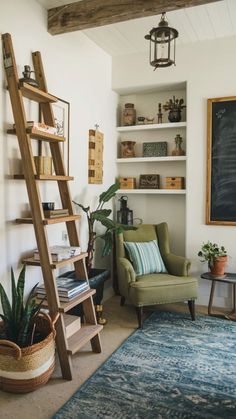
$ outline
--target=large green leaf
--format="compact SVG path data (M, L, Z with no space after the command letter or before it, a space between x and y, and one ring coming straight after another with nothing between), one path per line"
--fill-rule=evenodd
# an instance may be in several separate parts
M21 323L18 334L17 338L17 342L20 347L23 347L28 345L29 344L28 340L30 324L32 318L33 308L34 308L33 304L29 304L25 307L21 321Z
M11 268L11 281L12 297L12 307L14 320L16 317L16 313L17 297L17 289L16 287L14 273L12 267Z
M84 207L83 205L76 202L77 201L72 201L73 203L77 205L86 213L88 213L90 209L89 205L88 207Z
M9 321L12 321L12 311L10 303L6 293L1 283L0 285L0 293L1 301L3 312L6 317Z
M17 294L17 299L14 307L14 302L12 302L12 306L15 312L15 321L16 327L19 327L23 310L24 286L25 288L25 278L26 266L24 265L21 270L18 278L16 290ZM13 276L14 278L14 273Z
M116 182L110 186L107 191L103 192L99 197L99 203L104 202L108 202L111 198L115 196L116 193L119 188L120 187L119 182Z
M99 209L101 210L97 210L91 213L91 220L93 221L98 220L96 221L100 221L105 218L109 217L109 216L111 213L112 212L111 209Z
M109 231L108 231L102 236L101 237L104 241L104 245L102 251L102 255L103 257L108 255L111 251L113 244L113 236L111 232Z
M112 220L108 218L104 218L106 217L102 218L99 220L103 226L104 226L109 230L115 230L116 228L116 223Z

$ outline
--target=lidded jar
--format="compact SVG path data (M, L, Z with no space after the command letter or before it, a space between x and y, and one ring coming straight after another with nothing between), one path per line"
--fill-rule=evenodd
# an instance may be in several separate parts
M124 126L128 126L135 125L136 121L136 111L134 107L134 104L130 103L126 103L123 112L123 124Z
M175 149L172 151L172 155L175 156L183 156L185 155L185 151L182 148L182 142L183 142L182 138L178 133L175 138Z

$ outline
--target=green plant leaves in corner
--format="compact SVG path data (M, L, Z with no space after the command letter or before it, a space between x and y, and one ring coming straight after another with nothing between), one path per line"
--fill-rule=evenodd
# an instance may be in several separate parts
M99 197L99 203L104 202L108 202L111 198L115 196L116 193L120 186L119 182L116 182L110 186L107 191L103 192Z
M98 221L102 222L102 220L106 219L111 213L112 212L111 209L99 209L101 210L96 210L91 213L91 220L94 221Z

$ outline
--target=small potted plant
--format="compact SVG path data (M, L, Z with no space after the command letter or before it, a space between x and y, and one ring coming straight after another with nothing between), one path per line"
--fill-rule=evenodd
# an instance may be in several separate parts
M37 285L33 287L25 303L24 302L25 270L25 266L23 266L16 284L13 270L11 268L11 279L12 301L11 303L2 285L0 283L0 296L3 312L0 316L2 320L0 323L0 388L5 391L17 393L26 393L35 390L47 382L53 372L55 364L55 331L54 324L57 318L52 322L51 318L46 313L41 311L42 302L38 304L35 298L35 289Z
M218 244L208 241L207 243L203 243L201 249L198 253L199 258L203 262L207 261L208 263L208 267L211 272L212 275L217 276L223 276L224 274L225 264L227 261L227 252L224 246L219 246Z
M173 98L174 99L169 99L163 106L163 108L165 111L169 110L169 113L168 118L170 122L180 122L181 120L181 112L186 106L184 105L184 101L181 97L181 99L176 99L174 95Z

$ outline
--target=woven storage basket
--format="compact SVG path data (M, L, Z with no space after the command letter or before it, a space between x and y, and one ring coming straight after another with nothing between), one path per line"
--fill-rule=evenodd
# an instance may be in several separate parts
M25 348L21 348L13 342L6 340L0 340L0 389L4 391L16 393L25 393L33 391L45 384L49 379L55 367L55 330L54 325L57 318L53 322L51 319L46 313L42 313L37 317L36 330L46 337L41 341ZM3 329L4 323L0 321L0 329Z

